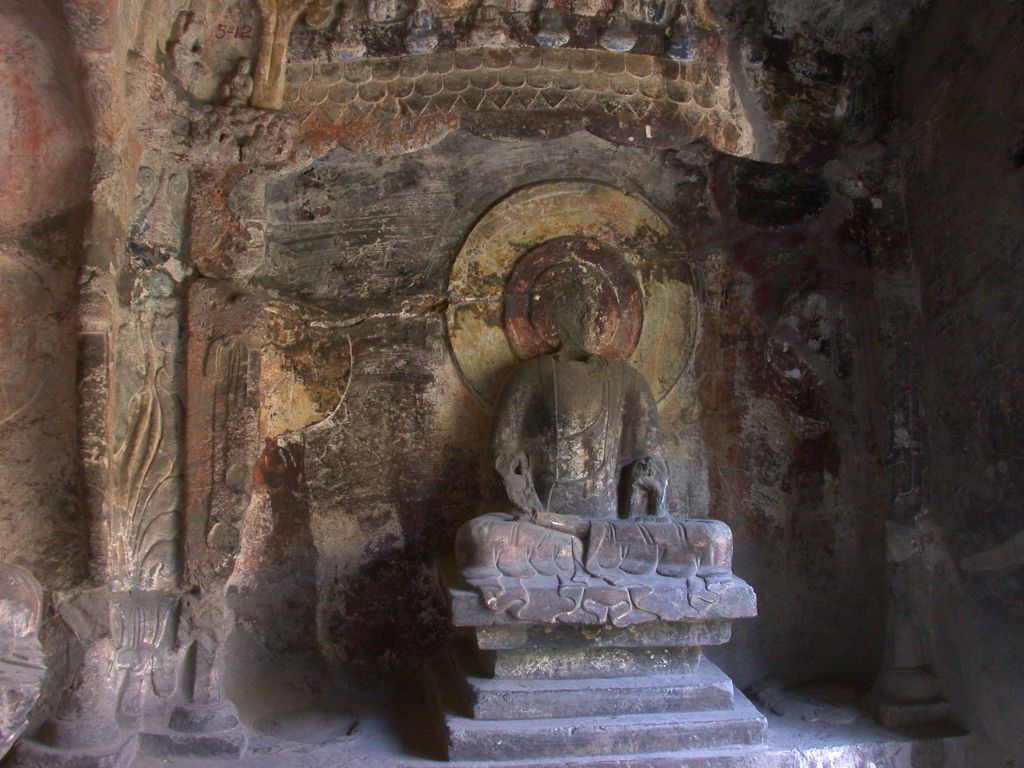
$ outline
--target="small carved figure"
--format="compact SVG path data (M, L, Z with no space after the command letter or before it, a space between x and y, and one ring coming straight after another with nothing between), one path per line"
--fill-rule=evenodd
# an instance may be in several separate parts
M476 10L473 26L469 35L469 42L472 47L507 47L511 41L507 24L501 13L501 9L496 6L484 2Z
M357 13L356 2L345 2L342 7L337 19L333 26L330 47L330 60L335 61L350 61L362 58L366 52L366 47L362 37L362 20Z
M463 525L457 537L456 556L463 578L478 591L490 609L511 612L516 618L538 622L609 621L618 626L658 619L676 621L716 602L731 580L732 536L727 526L715 520L684 520L667 516L665 504L668 476L658 415L651 390L639 372L626 364L590 353L601 310L595 297L567 276L556 290L559 352L525 361L513 373L499 400L493 436L494 463L512 508L482 515Z
M570 34L564 23L560 14L554 6L549 3L545 3L538 9L535 38L541 46L549 48L563 47L569 40Z
M405 40L405 45L407 52L415 54L422 54L429 53L436 49L439 41L435 26L434 17L428 5L422 0L418 0L416 7L409 16L407 22L407 32Z
M683 12L678 16L672 26L670 34L666 42L666 53L674 60L687 62L692 61L696 57L697 41L691 17Z
M405 12L406 6L403 0L368 0L367 9L369 20L374 23L389 23L401 20Z
M638 10L641 17L646 22L660 25L664 23L668 15L669 4L668 0L641 0L638 4Z
M599 38L600 45L607 50L614 52L629 52L636 44L637 38L633 23L624 9L620 0L609 16L607 25Z
M252 73L252 61L246 57L240 57L233 73L227 77L221 86L219 95L222 105L237 107L247 106L253 90L254 84Z

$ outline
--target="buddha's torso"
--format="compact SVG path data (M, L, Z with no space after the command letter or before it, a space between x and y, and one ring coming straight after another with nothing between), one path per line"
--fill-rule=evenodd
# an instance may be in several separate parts
M584 360L564 359L554 354L537 360L537 387L531 408L531 435L532 453L541 461L534 461L534 481L540 498L549 512L606 518L616 516L618 508L618 450L621 431L622 365L598 356L592 356Z

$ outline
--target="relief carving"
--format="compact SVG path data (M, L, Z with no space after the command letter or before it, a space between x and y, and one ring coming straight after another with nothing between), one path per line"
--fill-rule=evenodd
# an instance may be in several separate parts
M155 353L147 363L142 387L124 406L130 414L127 429L113 453L114 474L111 484L111 527L113 538L111 558L120 589L165 589L174 587L179 573L176 540L179 528L178 512L182 483L175 436L167 428L179 421L178 406L165 363ZM177 324L177 317L153 318L162 325Z
M535 38L540 46L547 48L556 48L564 46L570 40L570 34L562 19L561 15L555 6L545 1L539 8L537 14Z
M280 109L282 103L288 54L288 46L292 29L299 17L305 12L313 25L326 21L333 6L333 0L258 0L261 16L259 50L254 78L254 86L251 101L253 107L272 109Z
M329 49L329 58L333 61L349 61L361 58L366 54L366 47L362 37L362 24L365 14L365 8L357 6L356 2L352 1L343 3L331 31L331 39Z
M184 252L189 189L189 182L187 174L172 167L143 166L138 169L132 219L128 231L127 254L130 260L129 268L139 273L158 266L178 283L184 276L185 265L181 262Z
M626 13L620 0L616 5L609 17L605 28L599 38L600 45L608 51L623 53L630 51L635 47L637 40L633 19Z
M554 7L541 9L535 34L540 48L464 47L453 51L436 49L436 23L424 9L410 16L406 43L411 54L400 57L366 57L353 61L332 62L302 61L289 66L285 107L300 116L314 111L343 131L342 143L351 148L387 146L422 122L427 125L456 122L472 130L503 135L534 113L559 113L563 119L544 132L578 129L581 124L597 135L641 145L660 146L703 137L721 151L742 155L753 151L753 135L749 119L734 95L731 76L719 52L714 59L679 62L670 58L620 52L629 41L633 22L627 19L607 30L611 51L562 47L569 41L568 32ZM641 121L623 121L623 113L642 116Z
M423 0L417 0L416 6L409 15L406 22L407 30L405 41L405 49L412 54L426 54L431 52L437 47L439 40L437 31L435 27L435 17L428 4Z
M129 227L125 258L122 267L127 284L125 302L118 307L113 349L116 377L111 386L113 420L106 508L110 539L108 563L112 590L109 618L113 652L110 674L116 694L116 720L124 728L137 730L153 707L163 708L174 687L174 653L181 563L179 551L183 497L182 457L183 417L180 399L183 379L182 300L180 284L188 272L185 261L185 232L188 208L188 176L170 163L150 162L139 168L134 213Z
M508 47L514 44L509 34L508 26L499 7L484 2L476 9L473 26L469 36L469 44L473 47L487 48Z
M242 107L247 106L251 97L254 85L254 80L251 73L252 69L252 62L248 57L243 57L238 60L234 72L225 79L220 88L219 97L222 104L231 107Z
M202 41L206 31L204 21L189 10L181 10L176 17L165 49L174 75L183 89L192 96L202 93L205 88L205 84L212 76L211 68L202 60Z

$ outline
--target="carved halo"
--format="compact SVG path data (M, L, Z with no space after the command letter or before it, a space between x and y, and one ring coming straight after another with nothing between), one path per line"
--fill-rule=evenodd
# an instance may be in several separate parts
M492 403L506 374L518 361L552 351L559 343L554 328L551 284L568 273L577 276L601 305L603 321L596 333L597 352L627 362L642 371L659 402L672 389L689 362L696 338L698 307L691 280L675 268L681 263L669 229L663 219L644 201L607 185L586 181L544 183L522 189L497 202L473 227L453 263L449 285L448 332L452 354L467 384L485 402Z
M608 357L627 361L638 343L643 322L643 304L640 286L618 249L591 239L568 237L548 241L527 253L516 262L507 281L504 302L504 325L509 342L518 359L526 359L555 351L560 344L556 327L554 286L563 280L570 279L588 292L601 310L593 351Z

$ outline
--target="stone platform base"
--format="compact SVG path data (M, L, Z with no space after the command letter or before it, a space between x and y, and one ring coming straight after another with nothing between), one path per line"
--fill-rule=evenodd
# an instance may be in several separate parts
M696 711L587 717L477 720L448 712L443 716L449 760L501 761L513 759L546 758L562 760L567 756L644 755L663 752L683 753L687 751L726 748L737 752L740 748L761 747L766 739L766 719L739 693L730 708Z
M449 761L539 761L543 764L564 764L568 758L590 757L603 760L609 755L629 756L633 761L664 753L679 757L722 750L737 754L761 752L766 741L766 719L734 686L730 678L703 656L702 647L729 641L732 618L753 612L753 604L681 621L651 621L622 627L603 623L530 623L485 608L477 594L449 577L449 595L453 623L461 632L448 667L438 670L435 686L443 748Z

